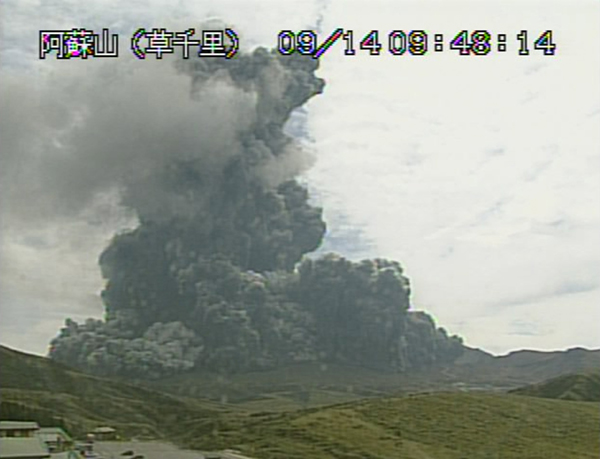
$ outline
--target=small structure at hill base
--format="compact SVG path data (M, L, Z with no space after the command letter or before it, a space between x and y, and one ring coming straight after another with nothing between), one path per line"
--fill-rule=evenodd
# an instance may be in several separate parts
M107 426L98 427L93 430L92 434L94 439L99 441L116 440L117 438L116 431L114 428Z
M231 449L226 449L222 451L208 452L204 452L202 453L205 459L253 459L249 457L242 455L239 451Z
M68 433L59 427L44 427L40 428L38 423L34 421L10 421L0 421L0 459L44 459L48 458L59 459L79 459L82 457L77 452L73 451L73 441Z
M18 438L33 438L35 434L39 429L39 426L37 422L29 421L0 421L0 438L9 438L13 437Z
M72 449L74 444L72 439L61 427L42 427L36 432L36 436L44 442L49 452L54 453L63 452Z

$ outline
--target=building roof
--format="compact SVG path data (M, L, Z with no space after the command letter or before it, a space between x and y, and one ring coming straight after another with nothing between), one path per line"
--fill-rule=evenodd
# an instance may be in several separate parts
M56 442L60 439L64 442L72 442L72 438L60 427L42 427L34 434L44 442Z
M0 438L0 459L36 459L49 458L52 456L37 438Z
M39 432L40 433L51 433L62 434L66 434L66 433L62 428L58 427L40 427Z
M99 434L108 433L113 433L117 431L114 428L106 426L102 426L104 427L98 427L92 431L94 432L92 433L101 433Z
M205 459L253 459L249 457L241 455L239 451L230 449L224 449L226 450L215 452L203 452Z
M40 428L37 422L29 421L0 421L0 430L36 430Z
M222 458L225 459L253 459L246 456L241 455L239 451L230 449L223 450L223 454Z
M54 453L51 455L51 459L81 459L82 456L81 456L77 453L73 451L67 451L59 453Z

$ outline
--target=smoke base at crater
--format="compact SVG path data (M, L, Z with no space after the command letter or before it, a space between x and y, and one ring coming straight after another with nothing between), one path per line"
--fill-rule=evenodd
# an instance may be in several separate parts
M324 82L315 76L317 61L301 56L281 56L260 48L231 61L206 60L177 62L177 79L190 78L191 90L188 99L159 94L135 108L156 113L152 133L133 115L118 89L106 98L111 102L92 112L82 111L88 123L103 121L116 133L108 159L116 159L115 150L123 153L122 161L102 171L108 176L91 180L90 194L110 185L119 189L123 206L135 211L140 224L136 229L116 235L99 259L106 286L101 295L106 309L105 321L90 319L81 325L69 320L51 346L50 357L95 373L154 378L195 368L230 373L306 361L333 361L401 371L451 360L462 353L461 338L448 336L426 313L409 311L409 283L398 263L380 259L354 263L332 253L314 261L302 257L320 247L326 229L321 210L308 204L308 191L294 179L312 162L299 144L283 132L291 112L323 90ZM61 148L74 152L81 147L76 129L63 137ZM66 167L76 177L85 161L69 163L65 160L50 164L54 168ZM170 107L181 105L187 116L169 120ZM150 133L150 143L139 131Z

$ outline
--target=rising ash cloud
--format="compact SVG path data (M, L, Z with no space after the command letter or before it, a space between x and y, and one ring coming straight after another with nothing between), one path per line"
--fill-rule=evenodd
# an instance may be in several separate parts
M295 180L312 162L300 145L283 131L290 114L324 89L324 81L315 76L316 62L310 58L283 56L260 48L231 60L177 61L173 67L165 61L70 68L70 73L48 77L46 88L30 86L31 81L14 78L2 86L6 106L0 121L3 143L1 204L10 206L2 221L3 229L53 224L80 219L92 222L113 212L129 212L137 218L136 228L116 234L98 259L106 284L102 294L106 320L89 319L81 325L69 318L50 348L50 357L95 373L156 377L196 368L229 373L305 361L336 361L399 371L453 359L462 352L461 340L436 327L429 315L409 310L410 285L399 263L380 259L354 263L333 254L314 260L302 257L320 247L326 230L320 209L310 205L308 191Z

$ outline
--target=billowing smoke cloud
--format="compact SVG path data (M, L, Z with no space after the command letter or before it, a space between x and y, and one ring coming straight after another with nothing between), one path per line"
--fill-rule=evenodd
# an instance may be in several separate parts
M259 51L253 56L242 56L234 61L193 61L176 69L167 61L145 62L113 61L109 63L60 62L65 68L56 69L59 74L47 78L42 89L34 75L26 85L21 75L12 77L2 85L3 110L0 115L3 150L0 173L3 185L2 204L11 204L12 213L21 217L46 221L62 216L76 216L93 203L99 196L116 188L121 192L124 204L136 210L140 218L168 219L174 215L190 213L190 201L197 211L199 199L210 202L210 194L225 168L233 166L234 161L243 161L248 180L264 182L274 186L294 176L309 164L309 158L278 130L293 108L323 87L320 80L306 78L303 86L293 72L309 74L311 66L296 69ZM177 180L176 167L186 169L204 183L203 193L190 199L170 181ZM193 90L190 98L190 77L193 73Z
M131 66L74 68L73 77L49 79L51 86L41 100L32 100L16 83L5 95L11 116L0 119L9 154L2 157L3 200L17 205L10 218L30 223L39 219L81 218L106 205L106 196L119 196L121 206L134 212L139 224L135 229L116 235L98 259L107 285L101 295L107 312L104 321L90 319L81 325L69 320L52 344L51 357L96 373L156 377L197 367L229 372L303 361L325 360L355 363L399 370L454 358L462 348L459 338L450 338L425 315L409 312L409 285L398 263L381 260L353 263L333 255L314 261L300 259L320 245L326 229L319 209L308 204L308 193L294 178L310 164L310 157L282 130L292 111L323 90L324 82L315 76L317 61L301 56L283 56L260 48L231 60L197 59L170 65L166 61L138 62ZM23 129L35 129L35 136L26 136Z

